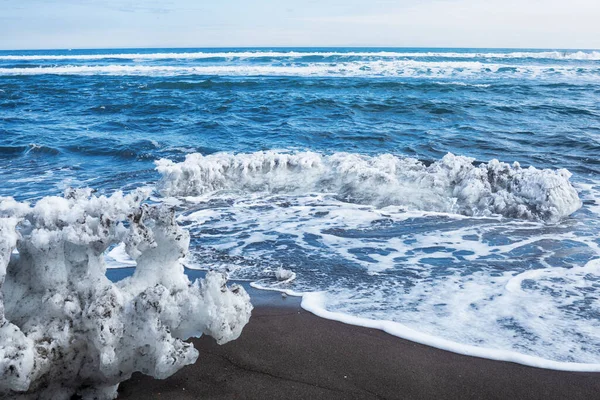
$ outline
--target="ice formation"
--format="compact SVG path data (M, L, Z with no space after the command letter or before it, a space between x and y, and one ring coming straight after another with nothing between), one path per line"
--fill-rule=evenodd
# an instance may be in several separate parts
M296 278L296 274L293 271L285 269L281 267L279 267L275 272L275 278L281 283L288 283L292 281Z
M340 153L325 155L310 152L284 153L270 151L245 154L219 153L210 155L190 154L180 164L165 159L157 161L157 169L162 176L158 189L164 196L196 196L221 190L264 191L274 193L325 192L334 193L342 200L379 206L396 205L418 210L456 213L471 216L501 215L505 217L554 221L564 218L579 209L582 204L576 191L569 181L571 173L563 168L558 170L523 168L516 162L511 165L495 160L474 166L474 159L449 153L440 160L428 165L416 159L385 154L373 157L356 154Z
M183 339L208 333L221 343L236 339L249 319L252 307L246 292L239 286L227 287L225 276L209 272L204 280L191 283L184 274L180 260L187 252L190 236L175 223L173 211L165 207L141 204L150 192L141 190L125 195L118 192L109 197L92 195L90 190L66 192L65 197L46 197L33 206L6 198L0 200L0 396L17 398L68 399L76 393L84 398L107 399L116 397L118 384L136 371L163 379L196 360L199 352ZM105 277L104 252L117 243L124 243L128 254L137 264L134 275L115 284Z

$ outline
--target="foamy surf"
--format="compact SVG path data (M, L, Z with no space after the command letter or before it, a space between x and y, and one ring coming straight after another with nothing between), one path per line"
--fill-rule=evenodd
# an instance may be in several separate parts
M345 153L326 155L311 152L297 153L260 152L249 154L235 154L223 153L206 156L199 154L188 155L182 164L160 159L157 163L157 170L162 176L158 191L167 196L192 196L223 190L237 190L253 192L288 193L305 193L309 192L336 193L338 198L362 204L371 204L381 207L393 205L419 210L455 213L474 216L501 215L507 217L556 221L571 214L582 206L578 194L569 181L571 174L565 170L539 170L533 167L523 168L517 163L511 165L494 160L486 164L474 165L474 159L450 154L429 165L412 158L384 154L374 157Z
M207 235L187 266L207 259L214 268L228 272L232 279L252 280L254 287L303 296L303 308L323 317L384 330L396 336L458 353L550 369L581 371L600 371L600 322L594 316L600 312L593 288L600 280L600 252L592 227L567 217L583 205L567 171L525 168L496 161L475 164L473 159L450 154L432 163L391 155L369 156L345 153L323 154L307 152L262 152L245 154L188 155L184 162L159 161L156 166L162 177L157 189L164 196L176 196L183 211L177 219L197 237ZM594 186L581 186L586 199ZM291 280L277 278L282 267Z
M442 337L421 331L418 327L412 328L404 324L390 320L366 318L339 311L329 311L328 306L328 294L324 292L308 292L304 293L282 288L277 284L269 285L253 282L251 286L258 289L282 292L288 295L302 298L301 307L305 310L323 318L352 325L381 330L391 335L417 343L468 356L508 362L539 368L563 371L588 372L600 372L600 363L563 362L521 353L515 351L472 345L446 339ZM534 270L518 275L508 281L505 288L510 292L521 289L520 284L525 277L529 278L545 274L545 271ZM600 276L600 259L595 259L584 266L571 271L567 269L561 269L568 274L572 272L581 276L590 273ZM556 274L557 278L564 275ZM551 271L552 274L559 271Z
M533 367L564 371L589 372L600 372L600 364L564 362L555 361L510 351L487 348L463 344L444 339L440 337L427 334L392 321L367 319L338 312L331 312L326 309L322 293L311 293L302 295L301 308L323 318L348 324L380 330L397 337L444 350L464 355L500 361L511 362Z
M298 63L290 65L278 63L269 65L228 63L222 64L190 66L155 65L62 65L0 68L0 76L43 75L88 75L169 77L176 76L212 76L257 77L261 76L298 77L356 77L379 78L462 79L541 79L548 80L573 79L588 81L598 81L600 70L599 65L561 65L557 64L531 65L490 63L478 61L422 61L409 59L404 60L339 61L331 63L327 62L314 62Z
M421 52L401 51L348 51L340 52L324 51L320 52L302 51L231 51L227 52L209 51L181 52L146 53L111 53L89 54L79 52L67 54L20 54L0 55L0 60L13 61L66 60L149 60L182 59L187 60L221 58L225 59L282 58L309 58L318 57L329 58L334 57L341 58L345 57L364 58L439 58L476 59L480 58L487 59L532 59L565 60L600 60L600 51L578 51L566 50L564 51L525 51L503 52L455 52L451 51L445 52L439 52L425 51Z
M593 344L598 342L598 320L592 317L599 309L593 294L593 287L600 277L597 259L582 266L551 267L563 249L555 247L561 242L570 243L591 257L598 257L600 252L593 239L559 229L551 233L544 233L545 226L526 222L516 222L509 227L499 221L480 219L475 223L468 218L440 214L408 213L392 209L378 210L311 198L296 204L290 199L277 198L286 207L268 206L269 200L235 201L234 210L226 210L198 226L193 223L187 226L197 234L210 231L213 251L202 251L198 259L213 258L213 267L228 270L232 278L254 279L253 287L303 296L303 308L322 317L352 324L380 329L399 337L462 354L513 362L542 368L579 371L598 371L600 356ZM272 275L279 264L297 274L294 281L284 285ZM525 262L514 262L514 257L529 257L543 247L542 263L530 266ZM387 227L407 225L402 232L394 234L377 233L383 218ZM243 226L252 226L253 232L262 232L259 239L244 236ZM310 254L312 266L298 261L300 254ZM451 267L445 268L434 260L443 260ZM437 231L443 220L448 225ZM287 251L287 256L275 254Z

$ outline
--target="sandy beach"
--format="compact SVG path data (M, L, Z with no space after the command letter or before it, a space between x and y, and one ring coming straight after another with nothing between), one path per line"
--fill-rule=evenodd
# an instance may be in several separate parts
M205 337L192 341L201 354L196 364L184 368L166 380L157 380L137 373L119 387L119 399L414 399L587 399L597 398L600 391L600 374L563 372L533 368L511 363L469 357L406 341L380 331L358 327L319 318L301 309L297 298L288 298L283 300L264 294L258 299L252 290L256 306L250 321L239 339L222 346L217 345L211 337Z

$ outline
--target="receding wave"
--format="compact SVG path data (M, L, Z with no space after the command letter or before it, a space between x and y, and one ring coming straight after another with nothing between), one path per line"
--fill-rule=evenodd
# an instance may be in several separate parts
M542 78L546 77L554 79L567 78L590 78L597 81L600 71L600 66L523 65L519 66L487 63L475 61L442 61L430 62L407 60L381 61L367 61L324 63L300 63L292 65L235 65L185 66L127 65L111 65L81 66L73 65L21 68L0 68L0 75L67 75L168 76L193 75L220 76L302 76L325 77L378 77L429 78L441 79L446 78L484 78L488 77L519 78Z
M568 216L580 208L582 204L576 191L569 181L571 174L565 169L558 170L523 168L517 163L511 165L494 160L475 166L472 158L448 154L440 160L427 165L419 160L386 154L373 157L347 153L337 153L329 155L307 152L289 154L269 151L245 154L220 153L206 156L197 153L189 155L180 164L164 159L157 161L157 170L162 176L158 189L165 196L196 196L223 190L236 190L249 192L298 193L316 192L335 193L339 199L350 202L380 206L396 205L419 210L456 213L471 216L501 215L506 217L555 221Z
M199 59L222 58L228 59L237 58L290 58L321 57L325 58L336 57L351 57L400 58L450 58L473 59L477 58L492 59L542 59L565 60L600 60L600 51L526 51L504 52L438 52L382 51L351 51L345 52L335 51L329 52L325 51L319 52L287 51L241 51L219 52L201 52L134 53L94 54L59 54L13 55L0 55L0 60L15 61L58 60L93 60L116 59L134 60L139 59L147 60L168 59Z

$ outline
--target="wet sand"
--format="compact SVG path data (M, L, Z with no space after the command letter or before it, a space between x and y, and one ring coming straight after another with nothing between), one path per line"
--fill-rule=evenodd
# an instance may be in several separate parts
M188 366L166 380L158 380L139 374L121 385L119 399L570 399L600 399L600 374L563 372L532 368L516 364L469 357L410 342L379 331L322 319L300 309L297 299L289 298L270 305L260 301L239 340L220 346L209 337L192 340L201 354L195 365Z

